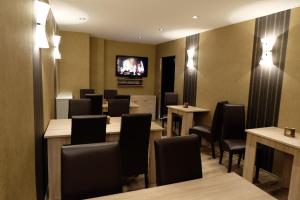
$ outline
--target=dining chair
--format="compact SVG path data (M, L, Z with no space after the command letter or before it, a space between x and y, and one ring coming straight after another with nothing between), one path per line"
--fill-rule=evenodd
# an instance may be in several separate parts
M91 113L91 100L89 99L73 99L69 100L68 118L71 118L72 116L79 115L90 115Z
M93 89L80 89L80 99L85 99L86 98L86 94L94 94L95 92L95 90Z
M73 116L72 118L71 131L71 143L72 145L77 144L98 143L105 142L106 138L106 128L107 116L101 115L89 115L87 116Z
M130 103L128 99L112 99L108 100L108 115L111 117L119 117L123 114L129 114L129 111Z
M178 105L178 94L171 92L165 92L164 96L162 114L160 119L162 123L163 128L165 126L163 125L167 122L167 118L168 110L167 106L172 105ZM181 124L182 120L180 116L173 113L172 119L173 123L173 127L178 127L179 133L177 134L175 133L175 129L173 129L173 134L179 135L181 130Z
M130 101L130 97L131 99L130 95L117 95L113 98L118 99L126 99Z
M63 146L61 150L61 186L62 200L78 200L113 194L122 192L121 164L119 143L102 143L100 144L95 144L73 145Z
M210 143L211 147L212 154L212 158L216 159L215 150L215 142L219 142L220 144L220 139L222 128L223 107L223 105L228 103L228 101L223 101L217 103L213 117L212 123L211 127L206 126L202 125L195 126L189 129L189 134L197 134L200 140L200 146L201 144L201 138L203 138Z
M245 109L244 105L234 104L225 104L223 108L223 120L221 140L220 147L220 158L219 163L222 164L222 160L224 152L224 151L228 151L229 153L228 172L231 172L232 164L232 159L234 154L239 154L238 165L240 165L241 160L242 156L245 152L246 139L245 126Z
M195 179L202 178L202 167L200 149L200 143L197 135L189 135L188 136L172 137L161 139L155 141L155 148L156 170L156 180L158 186L163 185L175 183Z
M91 99L91 114L94 115L102 115L103 111L102 113L103 107L102 109L103 103L103 95L95 94L85 94L86 98Z
M148 156L149 142L151 123L152 115L147 113L143 114L128 114L122 115L121 124L120 138L119 142L121 151L122 167L122 171L123 177L135 176L140 174L144 174L145 180L145 187L148 188Z
M104 99L109 100L110 99L114 99L117 94L117 90L104 90Z

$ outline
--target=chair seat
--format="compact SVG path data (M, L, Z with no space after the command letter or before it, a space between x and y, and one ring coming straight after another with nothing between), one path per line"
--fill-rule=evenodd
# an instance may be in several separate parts
M190 129L190 133L196 134L201 137L210 138L212 137L211 128L207 126L195 126Z
M244 150L246 145L246 141L245 140L235 139L226 139L228 140L224 140L224 142L228 149L232 150L230 151L235 151Z

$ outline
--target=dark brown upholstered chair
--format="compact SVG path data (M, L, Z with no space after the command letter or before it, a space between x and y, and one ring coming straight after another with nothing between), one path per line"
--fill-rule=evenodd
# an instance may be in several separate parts
M246 138L245 129L245 110L244 105L232 104L225 104L223 108L223 124L220 149L220 154L221 154L219 163L221 164L222 162L223 155L224 151L228 151L229 155L228 172L231 172L233 154L239 154L239 156L238 165L239 165L243 154L245 153Z
M212 158L216 158L215 153L215 142L220 142L220 138L222 130L222 126L223 108L224 104L228 103L227 101L223 101L217 103L213 118L211 127L203 126L196 126L192 127L189 131L190 134L197 134L200 140L200 146L201 144L201 138L203 138L208 141L211 145L212 154Z
M193 179L202 178L202 168L199 138L195 135L188 135L190 136L185 136L166 138L155 141L155 147L156 169L156 177L157 185L162 185L191 180Z
M68 114L68 118L71 118L72 116L79 115L90 115L91 113L91 100L89 99L73 99L69 100L69 107Z
M74 116L72 117L71 138L71 143L72 145L77 144L98 143L105 142L106 136L106 126L107 116L101 115L91 115L89 116Z
M86 98L91 99L91 114L94 115L102 115L102 111L103 97L102 95L94 94L85 94Z
M167 106L172 105L178 105L178 94L171 92L166 92L164 96L164 105L162 105L163 107L161 121L162 121L162 125L164 128L164 125L167 121L167 116L168 110ZM174 122L173 127L178 126L179 132L180 135L181 127L181 117L177 115L173 115L172 117Z
M80 89L80 99L82 99L86 98L86 94L94 94L95 92L95 90L93 89Z
M130 101L130 95L117 95L116 94L115 99L126 99Z
M148 187L148 152L150 132L152 115L150 114L129 114L127 115L122 115L120 137L120 144L122 164L123 177L134 176L140 174L145 174L145 186Z
M104 99L109 100L110 99L114 99L117 94L117 90L104 90Z
M75 145L63 146L61 152L61 184L62 200L78 200L117 193L122 193L121 163L119 145L115 143L103 143L99 144L95 144Z
M129 108L130 104L129 100L125 99L112 99L108 100L108 115L111 117L119 117L123 114L128 114L129 112Z

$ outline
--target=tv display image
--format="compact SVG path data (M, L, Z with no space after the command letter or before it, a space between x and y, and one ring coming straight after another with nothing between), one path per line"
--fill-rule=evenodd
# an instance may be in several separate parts
M116 59L116 76L123 77L138 78L147 77L148 67L148 59L147 57L127 56L117 56Z

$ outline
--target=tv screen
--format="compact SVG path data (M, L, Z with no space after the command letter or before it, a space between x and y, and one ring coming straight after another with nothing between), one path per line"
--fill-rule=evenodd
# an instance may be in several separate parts
M138 78L147 77L148 67L148 59L147 57L127 56L117 56L116 59L116 76L123 77Z

